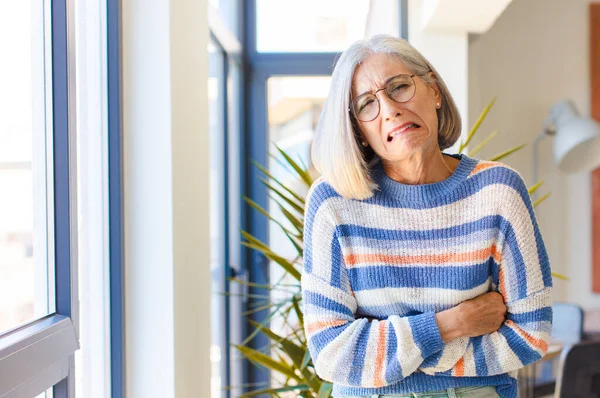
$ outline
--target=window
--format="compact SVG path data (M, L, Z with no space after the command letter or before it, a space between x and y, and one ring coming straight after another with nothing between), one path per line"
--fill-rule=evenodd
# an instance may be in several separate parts
M74 393L73 354L78 347L77 328L77 258L75 254L76 241L75 149L70 144L74 136L74 85L73 64L67 55L71 52L72 38L67 38L67 24L72 22L73 10L67 11L66 1L45 0L36 2L3 2L0 6L0 46L11 58L0 65L0 148L0 188L5 194L0 201L0 301L0 396L9 392L17 396L65 397Z
M226 27L227 31L234 36L239 38L240 33L239 30L239 13L240 5L239 0L209 0L210 11L217 11L219 19ZM211 28L212 29L216 28L213 25Z
M363 38L370 2L362 0L332 0L328 1L312 0L291 3L274 0L257 0L257 51L262 52L335 52L342 51L353 41Z
M268 132L269 152L277 156L269 158L268 168L273 177L298 194L304 196L308 190L304 182L297 178L288 169L285 159L280 155L275 146L283 150L300 164L310 165L310 148L315 128L330 86L330 76L286 76L269 78L267 87L268 101ZM269 268L271 285L279 284L280 288L271 291L270 297L271 303L279 303L290 299L296 291L291 286L297 285L297 281L290 275L284 273L282 268L272 261ZM292 244L274 220L269 223L269 246L276 249L277 254L293 262L298 253ZM298 320L293 312L287 317L277 315L271 320L270 329L281 336L293 336L293 331L299 327ZM294 231L294 227L284 215L276 201L270 198L268 210L277 222L289 231ZM272 373L273 385L283 385L285 381L281 374ZM296 214L291 208L286 209Z
M244 278L241 265L240 223L241 213L241 190L240 177L242 173L240 155L242 151L240 110L242 81L242 61L240 55L241 44L237 38L238 33L240 2L236 0L210 0L209 5L209 22L211 37L208 47L209 63L208 95L209 99L210 185L211 287L211 398L227 398L239 396L243 377L242 360L236 350L231 348L231 343L243 341L244 331L242 316L244 288L238 284L230 282L229 277Z
M11 62L1 62L0 67L0 123L0 192L6 193L0 196L0 281L0 333L5 332L54 312L53 286L54 282L54 268L47 265L54 259L53 234L54 214L52 207L53 186L51 178L53 174L53 152L48 150L53 141L52 114L52 65L47 59L47 33L45 29L50 23L47 5L42 2L16 2L0 4L0 46L7 54L11 54Z
M346 49L352 42L362 39L375 33L398 34L398 0L326 0L306 0L302 2L286 2L275 0L256 0L256 19L257 51L269 53L309 52L340 52Z
M224 67L224 55L214 42L209 42L208 50L209 56L209 69L208 92L209 100L210 162L210 198L211 278L211 288L213 293L211 297L211 385L213 398L220 397L224 373L221 366L225 361L225 351L227 344L223 330L225 326L225 296L218 293L224 293L226 284L225 275L226 271L225 262L225 210L226 202L224 198L225 192L224 185L225 179L224 148L225 142L224 135L226 128L225 118L224 83L225 74Z

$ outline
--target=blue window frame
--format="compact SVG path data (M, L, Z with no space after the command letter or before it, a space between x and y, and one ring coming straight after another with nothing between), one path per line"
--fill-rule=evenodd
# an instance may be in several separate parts
M54 264L55 284L55 309L53 313L0 335L0 396L38 395L53 387L54 398L74 397L74 353L79 347L78 338L77 257L75 253L77 239L75 211L76 207L75 176L75 150L72 140L74 136L74 88L73 61L69 58L70 48L74 43L74 38L69 36L73 21L69 16L74 15L73 3L64 0L50 2L49 19L51 30L51 39L45 36L44 41L51 40L51 94L52 111L51 115L52 141L51 140L53 176L48 180L53 186L52 208L53 216L53 240Z
M111 398L121 398L125 396L124 309L123 250L123 225L122 202L123 195L122 182L122 149L121 116L120 56L121 46L121 0L107 0L107 94L108 116L108 168L109 182L108 193L109 241L109 268L110 330L110 356Z

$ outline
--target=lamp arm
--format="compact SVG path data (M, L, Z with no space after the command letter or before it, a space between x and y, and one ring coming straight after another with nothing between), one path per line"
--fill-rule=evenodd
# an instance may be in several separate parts
M538 182L538 151L539 145L541 141L545 136L550 135L554 135L555 131L552 126L553 124L552 115L549 115L544 122L543 127L541 131L535 139L534 142L532 152L532 183L535 184ZM532 198L534 201L537 196L537 191L533 193Z

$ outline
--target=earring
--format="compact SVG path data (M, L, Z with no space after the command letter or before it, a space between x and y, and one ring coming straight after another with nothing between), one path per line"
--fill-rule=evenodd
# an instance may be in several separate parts
M439 109L440 107L440 103L436 103L436 108Z
M369 146L368 145L368 143L364 141L362 141L362 145L365 147Z

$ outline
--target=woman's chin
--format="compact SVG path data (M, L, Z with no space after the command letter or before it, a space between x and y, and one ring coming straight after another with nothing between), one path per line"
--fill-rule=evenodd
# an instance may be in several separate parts
M409 137L401 137L388 143L386 150L387 154L402 155L409 155L415 152L422 151L424 148L424 142L421 140L410 139Z

